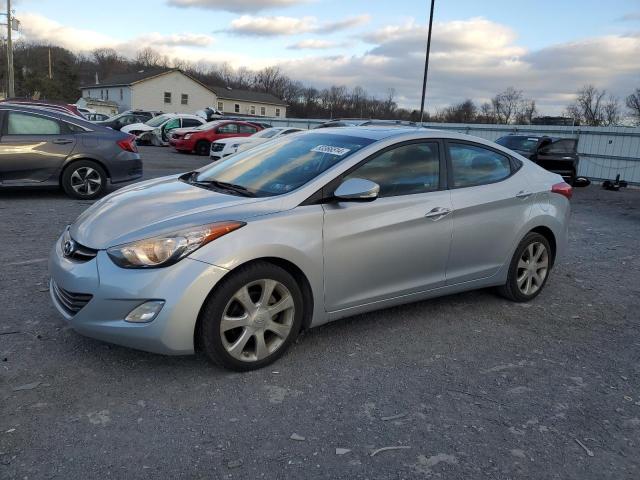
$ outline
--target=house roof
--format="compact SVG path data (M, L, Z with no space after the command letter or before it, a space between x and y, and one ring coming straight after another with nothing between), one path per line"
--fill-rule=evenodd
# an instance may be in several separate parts
M136 71L138 72L118 74L108 77L99 83L80 87L81 89L90 88L94 88L116 86L128 86L160 75L179 70L175 69L147 69Z
M226 100L235 100L249 102L261 103L286 106L287 103L273 95L266 93L247 90L233 89L231 87L219 86L210 86L209 88L217 94L218 98Z
M136 72L113 75L96 84L81 86L80 89L120 86L128 86L145 81L158 76L173 72L179 72L190 79L200 84L217 95L220 99L260 103L275 105L288 106L285 102L271 94L247 90L234 89L224 86L208 86L196 79L178 69L160 69L157 68L141 70Z

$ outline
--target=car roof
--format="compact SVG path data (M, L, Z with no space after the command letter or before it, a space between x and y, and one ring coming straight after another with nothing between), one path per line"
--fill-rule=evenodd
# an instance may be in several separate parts
M5 110L10 110L21 111L27 113L43 114L49 116L71 123L75 123L88 128L94 124L81 117L75 115L70 112L64 112L58 109L53 108L49 108L45 106L25 104L21 104L6 102L0 102L0 109Z

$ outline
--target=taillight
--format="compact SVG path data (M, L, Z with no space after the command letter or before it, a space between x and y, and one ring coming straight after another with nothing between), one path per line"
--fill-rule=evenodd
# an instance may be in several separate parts
M562 182L553 185L551 191L552 193L556 193L564 196L568 199L571 199L572 195L573 188L568 184L564 182Z
M136 143L136 137L133 135L128 135L126 138L121 140L117 141L117 143L123 150L128 151L133 153L137 153L138 151Z

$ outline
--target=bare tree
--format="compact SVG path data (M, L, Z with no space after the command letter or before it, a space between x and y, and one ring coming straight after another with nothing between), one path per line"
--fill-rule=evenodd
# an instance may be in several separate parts
M602 124L605 126L609 126L616 125L620 123L621 114L621 110L618 98L610 95L607 101L603 107L603 117Z
M532 123L532 118L536 115L537 111L535 100L522 100L522 102L520 103L516 117L516 123L522 125L528 125Z
M606 90L600 90L592 85L586 85L579 90L575 101L567 107L567 115L577 120L581 123L590 126L599 126L603 124L604 120L604 105L603 100L606 94Z
M144 68L152 68L161 66L163 62L163 58L159 52L150 47L145 48L137 52L135 61L138 66ZM165 62L166 64L166 57Z
M631 115L634 119L636 124L640 126L640 88L636 88L635 92L626 97L626 105L630 110Z
M492 102L496 117L499 123L510 124L516 117L523 98L523 94L521 90L517 90L513 87L509 87L505 91L498 94L492 99Z

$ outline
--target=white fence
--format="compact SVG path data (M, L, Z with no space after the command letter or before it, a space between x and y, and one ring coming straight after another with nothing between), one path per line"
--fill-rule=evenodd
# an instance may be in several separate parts
M621 179L640 186L640 127L580 127L558 126L510 125L461 124L424 123L425 127L444 130L450 130L467 134L493 141L502 136L511 133L543 135L578 139L578 151L580 155L579 174L597 180L614 179L618 173ZM291 126L301 128L314 128L327 120L285 118L264 119L275 126Z

